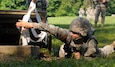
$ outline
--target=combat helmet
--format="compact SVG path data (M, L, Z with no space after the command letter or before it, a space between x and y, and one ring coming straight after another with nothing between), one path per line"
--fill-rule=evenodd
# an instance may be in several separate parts
M39 8L46 9L48 7L49 3L49 1L47 0L36 0L36 7Z
M80 34L82 36L87 36L89 33L90 35L93 30L90 22L90 21L84 18L78 17L80 18L76 18L71 22L69 30Z

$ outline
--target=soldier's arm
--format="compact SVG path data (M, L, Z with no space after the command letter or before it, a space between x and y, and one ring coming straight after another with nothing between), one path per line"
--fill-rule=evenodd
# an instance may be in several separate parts
M68 30L66 29L60 28L56 26L44 23L31 23L25 22L21 20L19 20L16 24L17 28L18 27L22 26L21 27L29 28L33 28L41 30L48 32L53 35L57 38L64 42L66 42L66 39L68 35Z
M97 44L97 42L93 39L91 39L88 43L87 51L86 51L84 55L85 57L89 57L90 56L96 52Z
M57 26L52 25L43 23L36 24L38 23L33 23L34 27L32 28L38 28L36 29L42 30L48 32L53 35L57 38L63 41L65 41L68 35L67 32L68 34L68 30L66 29L60 28Z

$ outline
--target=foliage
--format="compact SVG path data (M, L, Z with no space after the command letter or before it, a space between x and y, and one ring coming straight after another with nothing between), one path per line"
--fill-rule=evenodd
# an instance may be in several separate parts
M81 3L82 0L67 0L69 1L65 0L60 0L62 1L58 3L60 4L58 8L56 8L55 15L53 16L74 16L78 15L78 11L79 9L78 6L79 8L82 4L82 1ZM51 7L50 5L49 8ZM52 3L51 2L51 4L52 4ZM53 7L54 7L54 6L53 5ZM50 12L49 11L49 13L50 13ZM52 11L52 13L53 13L53 12Z
M115 8L114 10L115 7L115 3L114 5L115 1L115 0L113 0L109 2L108 7L107 13L108 15L115 14Z
M74 6L78 7L76 6L80 7L80 3L77 1L81 1L82 0L75 1L77 0L67 0L69 1L65 0L62 0L61 4L57 11L56 12L56 16L77 16L75 15L78 9L79 11L79 8L72 7Z
M48 16L55 16L56 12L57 11L59 6L60 6L61 2L61 0L49 0L50 4L49 2L49 6L47 10L48 12Z
M52 17L63 16L78 16L78 12L80 8L84 8L85 9L90 6L94 7L94 5L92 1L93 0L49 0L49 6L47 10L48 12L48 16ZM10 10L14 9L19 10L23 10L27 9L27 6L25 1L27 0L0 0L0 9L3 10ZM110 1L112 0L110 0L109 5L108 3L107 15L111 15L111 14L115 13L115 8L114 10L115 7L115 3L114 5L115 1L115 0Z
M25 0L1 0L0 3L0 9L3 10L14 10L12 9L22 10L26 9Z
M85 7L93 7L93 3L92 0L84 0L84 2L83 2Z

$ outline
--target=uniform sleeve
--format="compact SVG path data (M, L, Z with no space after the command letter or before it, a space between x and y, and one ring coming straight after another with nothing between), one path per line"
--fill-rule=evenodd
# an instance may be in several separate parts
M34 27L33 28L37 29L48 32L57 38L64 42L66 42L66 39L68 35L68 30L66 29L60 28L57 26L52 25L44 23L33 23Z
M95 53L96 51L97 46L97 42L93 39L91 39L88 43L87 51L85 52L84 56L87 57Z

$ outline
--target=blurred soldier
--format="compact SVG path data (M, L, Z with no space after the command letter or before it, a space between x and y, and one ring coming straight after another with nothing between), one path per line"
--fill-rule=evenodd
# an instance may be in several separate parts
M36 0L36 4L37 10L40 15L42 22L46 23L47 21L47 8L49 4L48 0Z
M41 18L42 22L46 23L47 21L47 8L49 4L49 1L47 0L30 0L32 1L28 0L27 0L27 4L29 7L30 10L32 7L28 5L32 5L30 3L32 2L36 4L36 7L37 11L39 14Z
M96 6L95 19L94 23L95 21L95 26L97 26L98 19L100 14L101 14L101 27L103 27L105 21L106 11L108 4L109 0L93 0Z
M48 0L26 0L26 2L28 6L29 7L27 12L23 17L23 21L27 21L32 22L31 15L32 12L35 11L36 18L37 22L41 22L46 23L47 21L47 11L46 10L49 4ZM28 29L30 30L26 30L22 32L22 36L21 36L20 40L22 40L22 44L23 46L26 45L31 44L29 45L33 44L32 45L37 43L40 42L41 44L41 42L46 45L47 45L47 33L46 32L35 29ZM23 29L25 28L20 28Z
M79 17L79 18L74 19L70 25L69 31L68 29L66 29L60 28L53 25L51 25L43 23L31 23L25 22L21 20L19 20L16 24L17 27L21 27L20 26L27 28L33 28L37 29L36 28L40 30L48 31L49 33L53 35L64 43L60 48L59 55L59 57L65 57L69 58L73 55L71 54L74 54L78 60L81 56L87 57L91 57L102 56L103 58L102 52L105 53L107 53L102 51L97 47L98 42L97 44L97 41L93 35L94 33L94 31L90 23L87 19ZM111 49L113 49L112 47Z
M85 16L85 12L83 8L80 8L79 13L79 17L84 17Z

